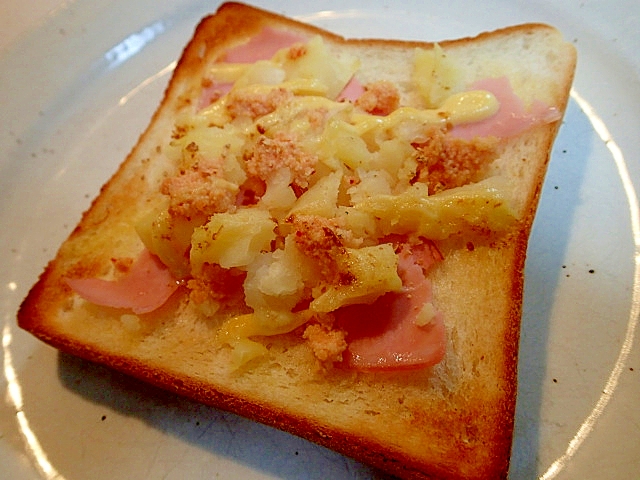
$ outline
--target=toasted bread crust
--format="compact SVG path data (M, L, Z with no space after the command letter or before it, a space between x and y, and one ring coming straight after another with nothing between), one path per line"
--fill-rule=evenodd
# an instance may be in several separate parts
M134 256L140 245L135 235L123 234L125 221L147 202L136 192L157 188L161 180L155 151L162 138L171 132L174 113L193 101L208 61L269 26L322 37L333 46L363 53L403 55L417 47L432 48L432 43L372 39L351 40L281 16L236 3L227 3L200 23L182 55L160 105L148 127L116 174L111 178L23 302L18 315L18 325L57 349L113 368L160 387L296 434L398 476L409 478L505 478L508 470L515 410L517 357L523 289L523 273L528 240L552 144L560 122L539 127L506 146L513 159L503 168L519 179L523 215L518 228L506 241L458 251L434 272L434 285L444 303L451 302L455 344L443 367L390 374L357 374L339 369L320 374L314 373L312 360L291 336L274 339L270 348L275 361L239 374L229 374L224 367L225 354L197 341L198 335L208 331L209 326L179 309L180 290L160 311L145 317L155 330L133 339L117 325L120 312L102 312L74 304L64 277L72 267L94 274L112 256ZM549 39L547 48L553 46L561 69L552 74L543 99L564 112L575 65L575 51L549 26L529 23L466 39L438 43L450 52L477 52L497 45ZM90 249L95 259L78 267L77 259ZM468 319L469 311L478 311L479 319ZM93 314L93 330L84 320ZM462 293L468 305L454 299ZM480 284L472 278L485 278L487 283ZM517 64L513 70L528 68Z

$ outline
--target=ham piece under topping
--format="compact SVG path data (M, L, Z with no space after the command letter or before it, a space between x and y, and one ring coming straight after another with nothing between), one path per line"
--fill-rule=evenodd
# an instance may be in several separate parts
M216 82L210 81L203 84L203 85L199 101L198 108L204 108L210 105L231 91L234 84L229 82Z
M97 305L109 307L130 309L137 314L149 313L161 307L178 288L178 284L169 271L158 259L145 248L126 274L112 281L96 278L69 278L65 279L68 285L79 295L86 300Z
M228 50L220 60L229 63L251 64L261 60L270 60L280 49L289 47L296 43L307 40L304 36L281 30L265 27L260 33L253 37L246 43L239 45ZM199 108L204 108L231 91L234 83L224 82L208 81L203 87L198 104Z
M228 50L222 60L229 63L254 63L260 60L266 60L270 59L281 49L306 40L304 36L294 33L276 29L265 27L262 31L253 37L246 43L239 45Z
M548 106L538 100L534 101L527 111L522 100L515 94L507 77L483 79L471 85L470 90L485 90L493 93L500 105L498 112L494 115L479 122L455 125L450 132L453 137L470 140L476 137L486 137L493 136L499 138L506 138L516 136L534 126L550 123L561 119L561 113L557 108Z
M350 368L366 371L422 368L435 365L441 361L444 356L446 348L446 331L441 314L437 313L423 326L420 320L425 305L430 305L432 297L431 283L425 277L425 273L435 261L440 260L439 253L427 244L424 248L415 248L411 250L405 246L399 256L398 272L403 282L403 290L398 293L388 293L369 305L354 305L342 308L336 312L337 324L347 332L348 347L343 356L345 365Z
M338 102L349 101L354 102L364 94L365 90L364 86L358 81L356 77L352 77L339 95L337 99Z

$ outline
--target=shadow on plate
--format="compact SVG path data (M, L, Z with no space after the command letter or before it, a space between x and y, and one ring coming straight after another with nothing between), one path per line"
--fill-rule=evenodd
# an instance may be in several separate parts
M536 479L541 473L537 454L542 446L540 437L543 394L547 377L548 359L547 344L558 282L564 277L563 269L575 212L580 202L580 192L595 136L592 124L574 100L570 100L562 127L555 144L551 162L549 166L530 240L525 271L525 297L519 350L518 395L516 411L516 425L510 474L511 479Z
M147 384L103 366L60 352L58 359L58 375L64 386L91 402L104 406L122 416L131 416L149 425L162 434L172 436L212 454L218 458L222 458L256 471L265 476L287 480L310 479L368 479L391 480L391 478L329 450L292 435L227 412L207 406ZM217 478L230 478L223 473L211 471L210 476ZM207 464L215 464L215 460Z

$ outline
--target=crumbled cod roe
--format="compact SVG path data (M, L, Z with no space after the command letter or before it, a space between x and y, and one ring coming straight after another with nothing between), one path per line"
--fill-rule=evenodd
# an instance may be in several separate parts
M455 198L462 209L468 200L471 209L479 195L492 196L495 189L481 187L486 166L496 157L495 142L488 140L467 141L450 139L446 133L458 117L433 104L433 89L425 88L423 76L416 88L432 95L421 109L403 107L401 92L389 81L377 81L363 86L363 93L355 100L338 100L340 92L358 75L358 59L335 57L319 37L281 50L271 59L248 65L214 63L203 86L204 108L181 115L175 126L170 145L161 149L175 164L160 188L167 200L166 207L139 227L147 247L186 282L192 304L201 305L201 312L228 322L223 329L225 344L242 346L242 364L267 351L245 341L249 336L287 333L305 324L301 338L307 341L316 358L325 365L340 361L349 339L333 322L333 312L342 306L371 302L390 292L399 292L404 287L398 273L398 254L404 246L423 243L429 237L409 229L407 221L390 222L403 207L427 208L431 219L446 215L447 202L430 201L442 193L466 186ZM493 229L507 228L514 219L507 207L496 208L475 221L490 224ZM453 90L451 65L439 57L438 66L447 76L438 80L438 92ZM454 223L453 231L468 228L467 220L446 219ZM417 54L414 70L425 70L425 55ZM429 77L438 79L437 71Z

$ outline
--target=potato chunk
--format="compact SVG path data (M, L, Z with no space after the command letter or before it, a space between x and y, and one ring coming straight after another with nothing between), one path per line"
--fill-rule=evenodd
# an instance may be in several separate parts
M300 79L315 79L326 88L326 97L333 99L337 97L358 68L358 60L340 59L333 55L320 37L316 36L305 44L293 48L287 51L283 51L274 58L278 62L280 56L285 56L282 65L287 74L287 80Z
M445 99L455 90L459 81L457 73L451 62L441 47L436 44L432 50L416 49L414 60L414 67L412 79L428 108L433 108L440 106Z
M497 176L480 182L450 189L429 197L426 185L417 183L400 195L383 195L369 198L356 205L356 209L374 215L380 219L379 227L383 235L394 234L413 234L435 240L441 240L463 232L478 231L505 232L513 226L517 220L516 212L509 203L505 185Z
M305 278L309 276L307 263L309 262L296 247L292 237L288 237L285 242L285 248L261 254L249 267L244 285L246 304L255 310L276 310L291 311L304 296Z
M245 267L255 260L261 252L270 249L270 244L276 237L274 231L276 224L271 218L269 212L253 208L244 208L233 213L227 212L214 214L207 224L195 229L192 238L192 245L190 257L192 268L196 272L201 270L203 263L209 263L218 264L224 268L239 267Z
M342 172L334 172L323 177L300 197L293 206L289 214L308 215L316 215L328 218L332 218L336 215L336 211L340 187L342 179Z
M402 282L397 272L397 258L392 244L381 244L374 246L357 249L346 248L344 252L337 260L343 281L338 283L316 288L314 294L315 299L311 302L310 309L316 312L331 312L343 306L361 303L371 303L387 292L401 290Z

